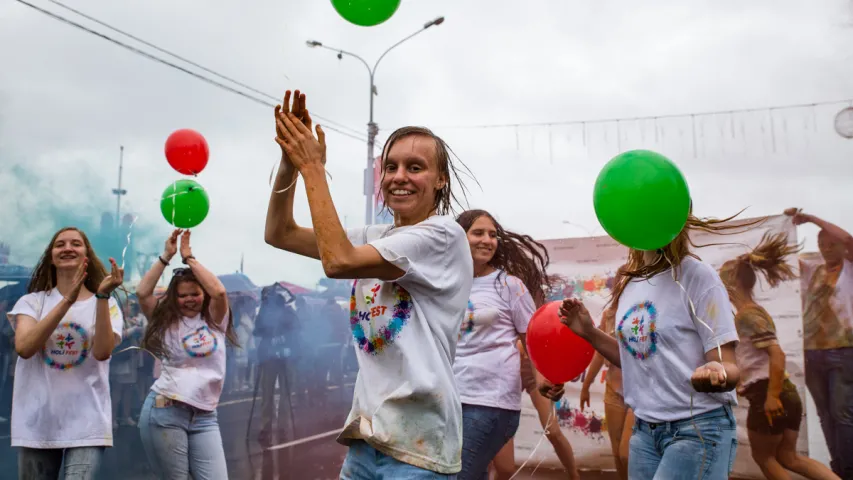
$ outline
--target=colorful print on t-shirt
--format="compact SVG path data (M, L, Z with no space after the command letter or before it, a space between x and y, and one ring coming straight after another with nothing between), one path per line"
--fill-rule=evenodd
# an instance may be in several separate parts
M45 363L52 368L60 370L67 370L80 365L85 361L88 356L89 350L89 344L88 333L80 324L72 322L66 322L58 326L49 339L43 350Z
M635 305L626 312L617 326L616 335L622 345L631 355L640 360L644 360L652 356L657 350L657 339L656 326L657 310L651 301L646 301Z
M206 325L200 327L191 333L183 337L182 344L185 350L190 357L207 357L213 354L218 349L218 340Z
M355 280L353 286L350 303L350 316L351 330L354 338L360 349L369 354L378 354L387 346L392 344L410 318L413 306L410 294L401 286L396 283L388 282L375 283L369 290L369 294L364 295L364 309L360 309L356 297L356 292L359 280Z
M474 307L471 301L469 300L467 305L466 314L466 319L462 323L458 339L460 339L465 336L473 332L474 326Z

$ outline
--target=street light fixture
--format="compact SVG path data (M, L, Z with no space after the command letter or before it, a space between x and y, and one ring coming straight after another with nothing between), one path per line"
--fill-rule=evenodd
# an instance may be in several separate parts
M394 44L382 53L371 69L367 61L357 54L340 49L327 46L321 42L314 40L306 40L306 45L311 48L321 48L336 52L339 59L346 55L358 59L368 70L370 82L370 88L369 95L370 99L368 131L368 153L367 164L364 174L364 193L366 197L365 215L367 225L374 224L373 209L374 175L373 169L375 141L379 126L374 122L374 95L378 95L374 80L377 67L383 58L392 50L401 44L429 28L443 24L445 19L442 15L424 24L422 28Z

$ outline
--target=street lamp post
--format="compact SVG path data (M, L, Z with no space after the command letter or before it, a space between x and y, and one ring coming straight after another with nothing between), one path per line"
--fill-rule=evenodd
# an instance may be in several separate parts
M401 44L427 29L444 23L444 17L439 17L426 23L422 28L399 41L387 49L378 59L372 67L359 55L340 49L327 46L318 41L309 40L305 43L310 47L318 47L337 52L339 60L345 55L358 59L368 70L370 83L369 102L368 140L367 145L367 163L364 175L364 193L366 197L365 208L365 217L367 226L374 223L373 210L374 175L373 168L375 144L375 140L378 133L378 126L374 121L374 97L378 93L374 82L376 69L383 58L392 50Z

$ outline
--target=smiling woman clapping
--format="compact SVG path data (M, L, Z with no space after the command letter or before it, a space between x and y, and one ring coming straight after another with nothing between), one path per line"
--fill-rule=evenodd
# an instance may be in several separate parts
M451 179L455 173L447 145L426 128L404 127L391 134L383 150L381 187L387 207L394 213L394 224L345 230L340 223L325 176L325 135L319 125L313 135L311 117L305 109L305 97L297 91L291 108L289 91L282 106L276 107L277 141L282 148L283 156L267 215L265 240L274 247L320 260L328 277L355 279L351 297L349 326L356 344L359 369L351 411L339 440L350 447L340 478L446 478L461 469L462 415L460 399L455 386L452 367L459 329L466 309L473 278L473 266L465 231L448 215L452 198ZM303 177L314 228L299 227L293 219L294 189L276 193L294 183L298 172Z

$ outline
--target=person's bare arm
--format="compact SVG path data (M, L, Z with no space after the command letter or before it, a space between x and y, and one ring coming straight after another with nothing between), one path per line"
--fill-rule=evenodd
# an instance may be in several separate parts
M799 225L805 223L811 223L815 225L832 237L846 246L846 254L845 258L849 261L853 262L853 235L842 228L832 223L813 215L803 213L797 209L787 209L784 214L791 216L795 225Z
M219 323L227 315L229 306L226 289L216 275L211 272L198 261L192 254L190 243L191 234L190 230L185 230L181 237L180 253L183 259L186 259L186 263L201 286L210 298L209 313L214 322Z
M76 300L84 284L87 275L88 259L83 259L75 275L71 290L48 314L42 317L40 321L29 315L19 314L15 316L15 350L20 357L28 359L44 348L49 338Z
M783 384L785 377L785 363L786 357L784 352L778 344L768 346L765 350L769 357L769 373L768 390L767 395L772 396L778 399L781 394Z
M151 319L158 300L154 295L154 291L159 280L163 274L167 263L176 255L178 247L177 240L181 232L181 229L175 229L166 240L163 253L158 259L144 275L137 286L136 291L137 298L142 312L146 318Z
M292 113L284 113L277 122L278 130L282 135L276 139L283 148L294 167L298 168L305 182L305 187L312 218L313 234L325 274L330 278L375 278L387 281L397 280L406 273L382 257L374 247L369 245L354 246L348 237L341 223L332 199L325 174L325 158L326 152L325 135L321 127L316 126L316 138L311 130ZM307 234L302 230L303 237L300 241L306 244L299 247L307 252ZM300 231L292 228L295 223L290 228L291 233Z
M618 341L595 326L588 311L581 301L577 299L565 299L560 308L561 322L568 327L576 334L591 344L595 350L601 354L604 358L617 368L621 368L621 362Z
M691 383L696 391L709 393L714 392L724 392L733 390L738 384L740 380L739 369L736 364L735 353L736 342L729 342L719 347L722 359L716 348L705 353L705 359L708 363L696 369L691 377Z
M95 331L91 351L94 359L100 361L104 361L109 359L114 348L120 343L121 337L113 329L112 321L109 302L110 296L115 289L122 285L124 270L117 265L115 259L111 258L109 260L111 267L110 275L106 276L98 288L97 294L95 322Z

